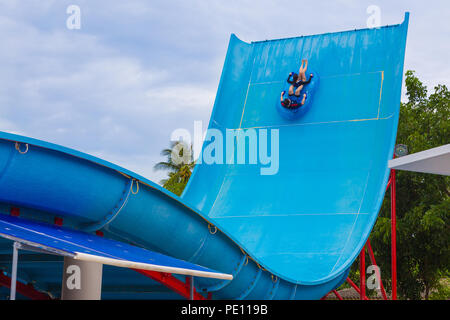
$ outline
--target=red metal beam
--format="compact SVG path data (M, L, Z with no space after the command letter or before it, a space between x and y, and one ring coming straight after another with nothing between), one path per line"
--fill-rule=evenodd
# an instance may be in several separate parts
M25 284L17 280L16 285L16 292L30 299L35 300L51 300L51 297L47 294L39 291L34 288L32 284ZM9 288L11 287L11 278L7 276L2 272L0 272L0 286L3 286Z
M343 300L342 296L335 290L332 290L332 291L338 299L339 300Z
M349 278L347 278L347 282L353 287L358 294L360 294L360 290L353 281ZM364 300L369 300L367 296L365 296Z
M392 181L391 176L388 181L387 187L386 188L386 192L388 190L391 184L391 179Z
M190 285L187 283L179 280L169 273L165 273L153 271L144 270L136 269L132 269L162 284L187 299L190 299L191 294L190 289ZM204 296L197 292L194 287L194 300L208 300Z
M326 300L326 299L331 292L329 292L324 296L319 300Z
M360 293L360 290L353 281L349 278L347 278L347 282L353 287L358 294Z
M376 262L374 254L369 240L368 240L366 244L368 250L371 263L373 265L378 267L377 263ZM379 281L380 285L381 292L384 300L388 300L381 278L381 274L377 274L377 281Z
M391 190L391 262L392 284L392 300L397 300L397 276L396 241L396 174L395 170L391 169L391 186L390 184Z
M360 253L360 299L363 300L365 299L366 295L366 290L365 275L365 247L364 245Z

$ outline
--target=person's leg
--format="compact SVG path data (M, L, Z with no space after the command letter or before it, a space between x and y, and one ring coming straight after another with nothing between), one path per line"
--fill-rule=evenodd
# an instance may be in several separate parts
M306 73L305 75L307 68L308 64L308 60L306 59L304 60L302 60L302 64L299 71L299 79L303 81L306 81ZM304 63L306 64L303 64Z
M303 94L303 98L301 104L302 105L304 105L306 98L306 93Z
M294 94L294 85L292 85L289 87L288 94L289 96L290 94L290 96Z
M302 72L303 72L305 60L302 60L299 70L299 77Z
M303 87L303 85L299 86L295 91L295 96L299 97L300 95L300 93Z

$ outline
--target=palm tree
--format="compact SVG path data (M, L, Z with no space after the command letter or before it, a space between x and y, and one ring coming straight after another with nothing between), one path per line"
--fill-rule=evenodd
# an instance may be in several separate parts
M168 171L168 178L161 180L160 183L163 187L180 196L191 175L195 162L193 158L192 145L188 146L182 141L177 142L171 142L170 148L164 149L161 151L161 155L166 157L168 160L157 163L154 167L155 170L163 170ZM174 159L172 154L177 154L178 156Z

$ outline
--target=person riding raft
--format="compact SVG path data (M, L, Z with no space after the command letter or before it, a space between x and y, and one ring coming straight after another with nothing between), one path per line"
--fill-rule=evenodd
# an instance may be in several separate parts
M281 105L286 108L290 109L294 109L302 106L305 102L307 95L303 93L303 98L300 102L300 93L304 86L310 83L312 79L313 75L311 72L310 77L307 81L305 73L307 69L308 61L307 59L303 59L298 74L291 72L288 77L287 82L291 84L288 92L289 98L284 98L285 90L281 94Z

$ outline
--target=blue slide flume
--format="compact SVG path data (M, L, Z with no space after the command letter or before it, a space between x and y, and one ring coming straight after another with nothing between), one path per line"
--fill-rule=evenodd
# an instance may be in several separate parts
M365 243L374 224L384 196L389 173L387 162L392 158L398 122L404 58L409 14L400 25L247 43L232 35L230 41L208 130L201 154L203 161L196 165L184 193L179 197L141 176L98 158L46 142L7 133L0 133L0 211L7 214L10 206L20 207L22 218L51 222L55 216L64 217L65 225L75 229L89 231L102 230L106 237L136 245L234 276L232 281L202 278L196 279L196 289L217 299L319 299L345 281L349 269ZM293 70L297 70L302 59L308 59L308 65L320 78L307 110L298 117L285 117L280 112L280 92L286 89L286 77ZM233 150L246 149L245 164L240 163L236 154L217 154L219 133L224 137L232 137ZM259 161L251 162L249 152L252 145L255 138ZM36 270L35 281L60 281L59 277L41 276ZM116 279L105 274L105 283L113 284ZM143 297L137 293L127 297L138 298ZM205 155L216 160L204 161ZM46 266L35 263L37 270Z

